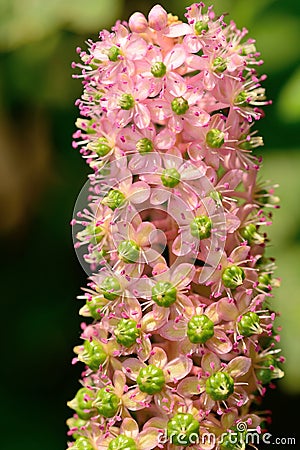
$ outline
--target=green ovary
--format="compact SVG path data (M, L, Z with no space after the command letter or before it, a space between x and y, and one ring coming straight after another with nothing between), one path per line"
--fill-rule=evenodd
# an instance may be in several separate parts
M165 384L165 379L164 375L163 370L159 368L152 364L140 369L137 379L137 383L141 391L146 393L150 395L160 392L163 388Z
M119 398L107 387L103 388L102 388L97 392L96 399L94 402L94 405L97 409L98 413L107 418L110 418L116 415L117 412L119 407Z
M218 401L225 400L234 392L234 381L232 377L228 374L224 372L217 372L210 376L206 381L206 392L214 401Z
M116 277L109 276L105 278L104 279L100 286L100 290L104 297L108 300L114 300L120 296L121 294L121 287L119 282Z
M122 242L118 245L118 249L117 249L119 257L122 261L129 264L130 263L134 263L138 261L140 254L140 247L132 240L126 240Z
M200 426L199 422L195 419L193 415L188 413L178 413L174 416L168 421L167 428L167 433L170 443L177 446L189 446L197 443L199 436L199 430Z
M108 446L108 450L137 450L137 447L134 439L121 434L111 441Z
M103 199L101 203L107 206L113 210L114 210L119 207L124 203L125 199L125 198L124 194L120 191L116 189L112 189L114 190L110 190L106 196Z
M179 183L181 178L180 173L174 168L169 168L171 169L166 169L162 172L161 179L162 183L165 187L172 188L176 187Z
M166 68L165 63L157 61L159 62L155 62L151 67L151 72L154 77L159 78L163 77L166 73Z
M245 274L243 269L237 266L233 265L233 266L229 267L224 270L222 275L222 279L224 286L230 289L234 289L241 285L242 285L243 282L245 278Z
M158 305L162 307L168 307L175 303L177 298L177 289L169 282L158 282L152 289L152 300Z
M182 97L176 97L171 103L171 107L174 113L178 115L182 115L186 113L188 111L189 107L188 101Z
M206 135L206 144L211 148L221 148L224 143L224 140L225 136L224 132L216 128L212 128L214 129L209 130Z
M204 215L200 216L198 216L194 218L190 225L190 228L192 236L197 238L201 240L201 239L205 239L210 237L211 235L212 223L211 219Z
M206 315L202 314L203 315L196 315L188 322L187 335L190 341L195 344L202 344L211 338L214 334L214 324Z
M114 333L115 333L116 339L119 344L122 345L127 348L131 347L132 345L136 343L136 339L140 336L140 331L137 327L137 322L132 319L121 319L118 323Z
M260 319L258 315L256 313L249 311L243 315L238 323L238 329L239 333L245 337L248 337L253 335L254 334L259 334L263 331L260 325Z

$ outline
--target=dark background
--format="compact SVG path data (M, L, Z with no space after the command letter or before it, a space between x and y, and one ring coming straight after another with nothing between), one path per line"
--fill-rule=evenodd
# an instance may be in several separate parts
M88 173L85 163L71 146L71 139L77 114L74 101L82 93L80 80L72 80L71 63L77 56L74 49L90 37L96 39L99 30L110 27L117 18L127 19L132 12L139 10L147 13L156 2L146 1L99 0L73 1L68 0L45 2L41 0L0 0L0 193L2 348L1 448L8 450L57 450L66 448L66 420L71 413L65 404L77 391L80 366L71 366L72 348L79 342L80 322L78 311L81 304L76 298L87 279L73 251L70 222L75 201ZM264 71L269 75L265 85L274 105L266 109L266 118L257 125L265 140L263 177L280 183L279 194L282 199L282 209L277 212L271 232L272 244L268 253L277 257L278 275L282 277L282 287L277 292L274 307L282 312L278 323L283 326L281 347L286 358L286 377L278 383L278 388L265 396L263 408L273 410L273 421L270 430L274 437L296 437L298 424L297 407L300 400L300 351L300 310L297 293L299 276L300 238L299 230L300 156L299 150L300 100L300 4L294 0L215 0L217 13L227 12L239 27L246 26L254 37L265 61ZM189 1L161 1L168 11L181 16ZM280 445L266 447L280 449Z

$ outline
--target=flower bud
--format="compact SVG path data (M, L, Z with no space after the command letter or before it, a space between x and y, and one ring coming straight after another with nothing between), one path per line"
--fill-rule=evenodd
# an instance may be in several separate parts
M99 389L97 393L96 398L93 404L96 408L98 412L98 413L107 418L111 418L111 417L115 416L118 410L120 401L116 394L108 387L106 387Z
M168 169L164 169L162 173L161 178L162 184L166 187L173 188L177 186L179 184L181 177L178 171L174 168L170 168Z
M243 315L238 323L238 329L239 333L245 337L248 337L253 335L254 334L259 334L263 331L260 325L260 320L259 316L255 313L251 311L249 311Z
M211 148L221 148L224 143L224 139L225 135L224 132L216 128L212 128L214 129L209 130L206 135L206 144Z
M171 107L174 113L178 115L182 115L186 113L188 111L189 107L188 101L182 97L175 97L171 103Z
M138 261L140 254L140 247L132 240L124 240L119 244L117 249L119 257L123 262L132 264Z
M187 335L190 341L195 344L203 344L214 335L214 325L212 321L204 314L200 315L196 315L188 321Z
M192 221L190 225L191 234L195 237L201 240L201 239L205 239L210 237L211 235L212 222L210 218L204 215L200 215L202 216L196 216Z
M150 29L151 28L157 31L158 31L162 30L167 27L168 21L168 16L166 11L159 5L155 5L150 11L148 17Z
M134 439L130 437L125 436L127 435L120 434L110 442L108 446L108 450L137 450L137 446Z
M162 307L168 307L175 303L177 296L177 291L175 287L169 282L164 282L163 281L156 283L156 284L152 289L152 300L158 305Z
M129 26L132 32L141 33L145 32L148 27L148 23L146 18L143 14L139 12L136 12L130 16L129 21Z
M243 282L245 278L245 274L243 269L238 266L233 265L233 266L228 267L224 270L222 275L222 279L224 286L230 289L234 289L241 285L242 285Z
M163 388L165 384L165 377L162 369L159 368L152 364L149 365L140 369L137 379L137 383L141 391L146 393L150 395L160 392Z
M127 348L131 347L132 345L136 343L136 339L139 337L140 333L140 329L137 328L137 322L132 319L121 319L118 323L114 333L116 337L117 342Z
M102 282L100 286L100 290L105 298L108 300L114 300L120 296L122 291L121 292L121 287L119 282L117 278L111 276L107 276Z
M124 203L125 199L125 198L124 194L120 191L116 189L113 189L108 192L108 193L103 199L101 203L107 206L113 210L114 210L119 207Z
M206 384L205 389L207 394L215 401L226 400L234 391L234 381L232 377L225 372L220 371L213 374L206 380Z
M191 445L196 444L199 437L199 430L200 426L199 422L195 419L193 415L188 413L178 413L170 419L167 424L167 433L170 443L176 446L187 446Z

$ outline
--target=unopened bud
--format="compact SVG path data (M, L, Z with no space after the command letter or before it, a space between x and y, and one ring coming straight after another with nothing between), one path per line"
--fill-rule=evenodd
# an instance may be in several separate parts
M167 27L168 21L168 16L166 11L159 5L155 5L150 11L148 16L149 22L149 26L157 31L159 31Z
M130 28L132 32L141 33L145 32L148 26L148 24L147 20L143 14L139 12L135 12L137 13L132 14L130 18L129 19L129 28Z

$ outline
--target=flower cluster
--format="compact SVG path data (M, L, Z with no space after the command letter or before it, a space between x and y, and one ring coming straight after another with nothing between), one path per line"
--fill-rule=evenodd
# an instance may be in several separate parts
M122 450L238 448L225 436L243 422L259 430L262 418L250 409L254 399L263 395L273 380L284 376L280 367L283 360L276 347L279 337L274 325L275 314L271 308L272 290L280 283L274 276L274 260L265 254L267 236L264 227L271 224L271 210L279 205L272 186L257 181L261 160L253 151L264 143L252 127L263 115L261 107L268 104L262 84L266 75L258 75L257 70L262 63L253 39L247 39L247 29L239 30L233 22L226 24L223 16L217 17L212 8L196 2L187 9L185 23L167 12L159 5L154 6L147 17L138 12L133 14L127 23L118 21L111 31L101 31L98 42L88 41L88 51L77 49L82 62L72 64L81 71L74 77L83 79L83 95L76 102L80 112L73 144L80 152L92 170L88 183L88 205L76 213L72 221L76 241L75 245L85 266L90 268L88 284L79 298L84 302L79 313L88 319L82 325L81 343L75 349L74 363L79 361L85 365L80 388L69 404L75 414L68 421L72 450ZM215 441L202 443L198 440L204 433L214 433Z

